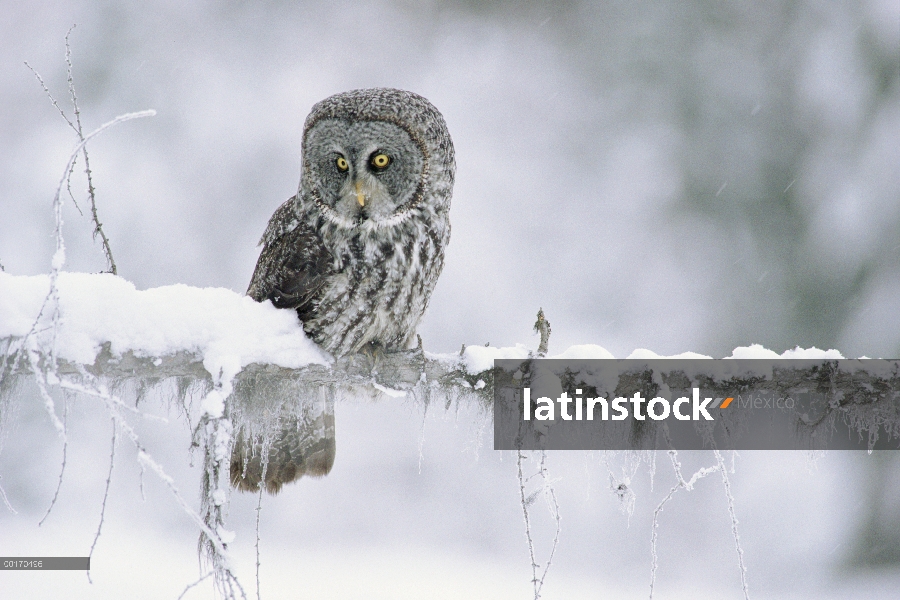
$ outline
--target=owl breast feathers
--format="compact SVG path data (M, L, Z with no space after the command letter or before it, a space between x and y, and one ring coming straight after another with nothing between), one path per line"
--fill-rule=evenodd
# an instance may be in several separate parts
M329 97L314 106L305 123L302 150L302 175L298 193L275 210L261 241L262 249L247 294L258 301L271 300L276 307L295 309L311 339L336 356L354 353L371 344L387 349L409 348L441 270L450 233L449 210L455 171L454 149L443 117L428 100L411 92L381 88L352 91Z

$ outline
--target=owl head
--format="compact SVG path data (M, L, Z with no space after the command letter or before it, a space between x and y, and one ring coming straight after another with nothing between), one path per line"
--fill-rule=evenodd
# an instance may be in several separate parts
M376 88L350 91L332 96L316 104L306 120L302 147L303 171L298 198L299 202L314 203L316 210L334 224L344 228L381 226L402 221L424 204L439 212L448 210L455 169L454 149L443 117L427 99L410 92L386 88Z

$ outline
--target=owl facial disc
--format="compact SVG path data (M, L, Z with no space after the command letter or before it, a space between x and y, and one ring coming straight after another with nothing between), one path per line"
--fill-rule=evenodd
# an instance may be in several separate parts
M386 121L368 121L352 122L338 118L327 118L319 121L308 130L304 147L310 185L321 204L323 211L332 221L346 227L356 227L369 220L373 225L395 218L414 202L423 187L426 161L421 147L402 126Z

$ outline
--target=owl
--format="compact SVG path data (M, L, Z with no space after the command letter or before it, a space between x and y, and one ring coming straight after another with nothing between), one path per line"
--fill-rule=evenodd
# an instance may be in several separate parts
M296 309L307 335L335 357L358 352L366 348L401 349L409 348L444 263L444 252L450 237L449 209L455 173L455 151L443 117L428 100L412 92L385 88L356 90L334 95L316 104L306 119L302 143L302 173L298 193L276 209L260 242L262 249L247 294L258 301L270 300L276 307Z
M305 122L302 146L302 173L298 193L275 211L260 242L262 248L247 294L259 302L270 300L276 307L295 309L308 337L337 357L369 349L396 350L410 347L441 270L450 235L449 210L455 171L454 148L443 117L429 101L414 93L393 89L381 88L350 91L329 97L315 105ZM261 486L276 494L284 484L305 475L321 476L330 472L335 456L333 407L326 406L321 418L288 417L271 443L241 438L232 453L231 482L239 491L254 491ZM268 451L266 466L259 458Z

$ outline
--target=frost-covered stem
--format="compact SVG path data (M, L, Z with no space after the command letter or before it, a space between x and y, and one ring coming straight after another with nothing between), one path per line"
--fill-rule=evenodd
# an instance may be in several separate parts
M29 70L31 70L39 82L42 88L50 100L54 107L56 107L60 114L73 130L77 131L76 127L66 114L64 110L62 109L49 90L39 73L26 61L24 63Z
M429 403L427 397L423 405L423 412L421 428L418 443L418 472L421 476L422 471L422 467L424 460L425 429L428 413Z
M56 503L61 487L67 462L67 439L63 439L63 444L62 463L57 485L55 492L47 511L38 524L40 527L46 519L47 519ZM67 430L68 398L65 398L64 405L63 424L64 430Z
M540 471L547 500L550 513L556 524L556 529L550 553L547 562L541 575L537 590L538 595L543 586L545 578L549 570L559 542L561 527L561 520L558 503L555 491L550 482L545 463L546 457L546 451L542 450L541 454Z
M98 216L91 170L86 146L83 146L82 153L85 164L85 173L87 177L88 192L91 203L92 220L94 224L93 237L100 235L109 270L114 275L118 274L108 239L103 230ZM66 34L65 42L68 86L73 106L75 118L75 128L80 140L84 139L73 75L69 37L75 26L74 24Z
M737 526L738 522L735 511L734 504L734 500L725 464L721 452L718 449L714 450L718 465L718 470L721 472L725 490L731 522L731 527L738 556L742 587L745 600L749 600L749 591L747 579L747 570L744 561L743 550L741 544Z
M542 450L538 471L534 474L526 478L523 472L522 463L525 457L522 451L517 451L517 469L520 491L520 500L522 505L532 570L532 581L535 600L539 599L544 582L559 542L561 527L561 519L559 511L559 506L555 491L550 483L549 474L546 468L546 452ZM552 517L556 524L556 530L547 562L539 577L538 572L540 565L536 562L534 543L531 533L530 518L528 508L533 502L535 497L543 490ZM525 488L527 481L539 475L541 479L541 488L530 495L526 497Z
M145 449L133 427L122 416L119 411L122 401L111 394L86 371L82 371L82 377L93 384L92 386L82 385L67 379L62 379L59 383L60 387L98 398L103 400L110 415L121 431L125 433L138 452L138 460L142 466L151 470L160 478L175 498L178 504L207 537L219 556L224 558L228 555L218 535L207 526L203 519L190 505L175 485L175 480L167 474L163 468Z
M537 354L539 358L545 357L548 351L549 339L551 332L549 321L546 321L542 308L540 308L537 314L537 320L534 326L534 331L540 334L540 342Z
M17 512L11 505L6 494L4 489L2 485L0 485L0 498L9 511L14 514L17 514ZM0 476L0 479L2 479L2 476Z
M80 375L91 385L84 385L65 379L59 381L60 387L89 395L103 400L111 417L120 431L125 433L138 451L138 460L141 465L155 472L169 489L178 504L199 528L214 556L214 566L220 589L227 598L236 598L239 591L241 597L246 598L245 593L229 567L226 548L217 531L212 530L201 516L188 504L175 485L174 481L144 448L133 428L121 414L120 409L124 404L121 400L109 393L103 385L82 369Z
M522 451L517 451L517 471L520 490L520 498L525 525L525 532L529 550L532 573L532 580L534 592L534 600L540 599L538 584L537 570L540 566L536 563L533 539L531 533L530 520L528 510L528 503L525 493L525 479L522 464L525 457Z
M651 563L650 586L650 591L649 598L652 600L654 591L656 574L658 567L658 557L657 548L658 536L659 516L662 511L664 506L673 496L680 486L680 484L672 487L668 493L654 510L651 527Z
M203 575L195 581L187 585L180 595L178 596L177 600L182 600L189 590L195 587L212 575L213 575L214 571L210 571Z
M25 353L28 359L28 363L38 385L39 392L44 402L44 406L58 434L65 444L67 439L65 426L56 414L54 402L48 387L51 383L59 380L52 371L52 363L46 367L46 371L40 364L42 356L39 350L31 347L28 347ZM35 341L31 338L29 346L37 345Z
M265 436L261 448L261 454L260 458L261 464L261 473L260 478L258 504L256 510L256 538L255 542L256 564L256 588L257 600L261 599L260 588L260 569L261 565L260 554L260 533L261 509L263 494L266 484L266 479L268 464L268 459L271 446L270 436Z
M112 472L114 467L116 446L117 442L117 427L115 417L112 421L113 429L111 439L111 446L110 463L102 502L101 506L100 519L96 533L89 552L89 558L93 556L93 553L100 536L105 517L105 511L110 489ZM90 582L90 573L88 570L87 574Z
M260 568L261 564L260 555L260 529L261 507L264 489L265 473L264 470L259 487L258 502L256 509L256 523L255 528L256 538L255 542L256 562L256 590L257 600L261 600L260 587Z
M681 465L677 455L677 451L673 449L668 452L676 477L676 483L658 505L654 511L651 526L651 551L650 600L652 600L655 586L655 579L658 568L658 537L659 517L665 505L680 488L690 492L698 480L725 467L721 463L715 467L705 467L700 469L693 474L690 480L685 480L682 474Z
M204 448L204 466L201 499L202 526L199 541L200 552L213 567L216 588L228 598L236 597L236 590L245 598L244 592L231 571L226 547L234 535L225 529L225 509L230 488L229 473L229 463L234 444L233 428L229 416L229 405L225 399L231 394L231 381L220 381L204 400L204 413L195 431L195 444L202 435ZM217 409L217 400L221 402Z
M65 429L55 412L55 404L47 386L60 382L57 371L58 362L56 344L56 338L60 321L58 279L59 273L65 261L65 247L62 232L62 190L74 162L88 140L117 124L132 119L155 115L155 111L148 110L118 116L82 138L70 155L53 200L55 225L54 232L56 247L51 264L51 271L49 277L50 289L30 330L22 340L22 347L27 355L29 367L34 375L47 411L59 435L66 440ZM52 306L52 316L51 339L49 343L49 352L41 348L41 344L34 339L37 333L40 322L48 306ZM43 358L43 368L40 364Z

